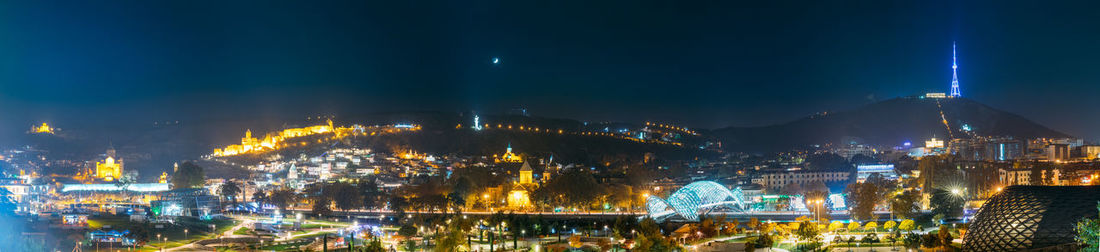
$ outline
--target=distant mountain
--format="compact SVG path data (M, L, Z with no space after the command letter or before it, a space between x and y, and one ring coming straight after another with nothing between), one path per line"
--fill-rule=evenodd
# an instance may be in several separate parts
M851 111L815 115L783 124L759 127L730 127L715 130L709 133L723 141L724 149L735 151L780 151L807 145L831 143L841 143L850 139L877 146L896 146L910 140L914 145L922 144L924 140L933 137L944 139L952 136L965 138L972 135L983 136L1011 136L1021 138L1052 137L1070 137L1066 134L1053 130L1015 114L995 109L967 98L935 99L924 99L907 97L888 100L864 106ZM964 125L968 126L969 132L963 130Z

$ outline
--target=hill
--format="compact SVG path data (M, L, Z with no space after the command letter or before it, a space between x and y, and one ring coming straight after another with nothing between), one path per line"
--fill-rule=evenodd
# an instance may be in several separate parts
M662 159L677 160L688 160L701 155L711 155L715 152L685 146L699 146L705 139L701 136L686 134L674 138L684 146L638 142L618 137L574 134L578 132L611 132L622 129L636 130L645 126L622 123L598 122L591 123L568 119L507 115L480 115L481 124L493 124L492 129L477 131L469 128L473 115L466 113L427 112L401 112L354 115L336 119L337 125L382 125L411 123L421 125L423 129L414 133L350 138L343 141L312 145L302 148L280 151L285 155L305 153L315 155L333 147L363 147L382 152L394 152L398 150L412 150L437 154L455 154L477 156L489 156L502 153L505 147L510 144L521 154L535 158L548 158L552 155L556 161L565 163L610 164L618 162L636 162L649 153ZM198 159L218 148L237 143L249 128L258 136L277 130L325 123L324 118L292 119L253 119L214 120L161 124L129 124L94 127L69 126L63 134L49 135L13 134L9 141L0 140L8 148L22 148L26 146L40 151L50 159L63 159L79 163L100 158L109 145L115 147L119 156L126 160L126 171L139 171L139 181L149 181L156 178L161 172L170 171L173 163ZM209 163L203 163L213 170L208 174L224 174L229 177L240 176L240 171ZM67 166L50 170L46 173L74 174L80 169ZM535 133L528 130L520 130L520 126L556 130L552 132ZM240 157L242 160L260 160L262 155ZM516 129L499 129L511 125Z
M1021 138L1052 137L1068 137L1069 135L1048 128L1015 114L999 110L966 98L938 99L924 99L911 97L888 100L868 105L849 111L811 116L782 124L759 127L731 127L714 130L711 134L722 141L726 150L741 151L781 151L802 146L830 143L839 143L846 139L857 139L861 142L878 146L897 146L906 141L917 143L932 137L947 138L952 136L965 138L972 135L983 136L1011 136ZM964 125L968 126L971 131L964 131Z

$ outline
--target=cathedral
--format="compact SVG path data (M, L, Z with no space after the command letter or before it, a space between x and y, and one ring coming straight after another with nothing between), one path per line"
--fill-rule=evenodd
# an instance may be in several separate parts
M530 199L530 193L538 188L538 184L533 181L533 168L525 161L520 169L518 178L508 195L507 203L509 208L519 210L530 209L533 205Z
M92 181L104 181L108 182L117 180L121 178L124 166L124 161L120 158L116 158L116 152L113 147L109 147L105 154L105 158L101 161L96 161L94 165L89 164L86 168L86 175L82 176L85 180Z

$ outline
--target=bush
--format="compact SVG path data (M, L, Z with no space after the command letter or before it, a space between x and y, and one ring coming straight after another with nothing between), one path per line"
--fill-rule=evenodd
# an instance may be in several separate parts
M754 248L768 248L772 247L774 242L772 237L768 234L762 234L764 235L757 236L752 242Z
M921 245L926 248L935 248L940 246L940 241L936 235L930 233L922 236L921 237Z
M820 242L814 241L815 242L805 243L801 243L797 244L794 250L795 251L818 251L822 250L822 245L824 245Z
M913 233L908 233L910 234L905 235L902 240L904 246L908 248L917 248L921 247L922 239L921 235Z
M866 243L871 244L878 243L881 241L877 235L876 233L871 233L869 234L864 236L861 240L862 243Z

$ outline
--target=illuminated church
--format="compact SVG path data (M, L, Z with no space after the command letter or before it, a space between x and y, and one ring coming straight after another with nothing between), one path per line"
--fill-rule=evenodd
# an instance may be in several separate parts
M114 181L121 178L124 166L124 161L120 158L116 159L116 152L113 147L109 147L106 152L104 160L95 162L94 166L88 165L86 175L83 177L87 180Z
M533 168L525 161L519 171L519 175L517 180L513 186L513 189L508 193L507 202L509 208L518 210L529 209L533 206L530 199L530 193L534 191L538 186L533 179Z
M523 162L523 159L517 154L512 152L512 148L510 143L509 143L504 154L498 157L497 158L495 154L494 156L494 161L497 163L519 163Z

